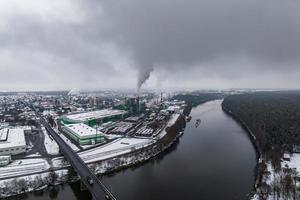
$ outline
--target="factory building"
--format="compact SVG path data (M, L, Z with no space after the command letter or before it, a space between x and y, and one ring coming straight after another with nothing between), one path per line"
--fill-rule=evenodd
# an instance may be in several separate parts
M26 152L26 143L25 139L24 130L20 128L11 129L7 128L6 128L0 130L0 156L5 156L21 154Z
M141 101L140 101L139 97L132 97L127 99L127 106L129 113L129 114L134 115L136 115L144 112L145 110L145 106L146 108L145 102Z
M105 138L102 132L96 130L96 129L89 126L83 123L80 123L76 124L67 124L62 127L62 131L70 138L77 143L81 145L89 145L104 142L105 140Z
M110 121L114 121L118 120L123 119L127 112L122 110L102 109L104 110L99 110L95 111L80 113L67 115L62 117L61 119L64 124L71 124L80 123L84 123L90 126L94 126L98 123L100 122L104 123Z

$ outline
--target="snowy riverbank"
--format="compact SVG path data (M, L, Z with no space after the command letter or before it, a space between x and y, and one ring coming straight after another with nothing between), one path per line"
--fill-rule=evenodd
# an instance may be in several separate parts
M271 162L265 163L266 168L262 176L261 185L258 189L256 194L250 200L258 200L263 198L266 200L291 200L300 199L300 195L299 191L300 181L299 177L300 171L300 154L285 154L283 159L282 159L280 168L274 168Z
M186 119L181 115L174 113L165 128L154 138L149 139L141 138L121 138L105 145L88 150L79 153L80 157L87 163L88 163L90 168L97 174L109 173L147 160L167 149L178 137L180 132L184 127L182 121ZM70 180L79 179L68 172L69 165L62 156L54 159L26 159L15 161L11 164L0 169L0 198L6 197L42 189L51 185L62 184ZM51 138L47 138L47 142L51 142ZM177 127L175 134L173 127ZM53 149L57 149L55 146ZM57 153L55 150L53 153Z

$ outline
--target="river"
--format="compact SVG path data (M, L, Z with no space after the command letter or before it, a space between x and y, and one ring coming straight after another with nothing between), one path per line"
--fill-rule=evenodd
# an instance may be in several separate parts
M126 169L109 176L104 177L104 183L109 186L120 200L176 200L189 199L212 200L223 200L246 199L246 195L252 190L254 182L254 176L256 161L256 155L255 150L246 132L230 117L225 114L221 108L221 100L218 100L205 103L194 108L191 113L192 119L187 125L184 135L166 152L139 166ZM72 185L59 186L57 190L48 191L37 194L32 193L18 199L41 200L48 200L52 199L61 200L86 200L90 199L88 192L79 192L78 184L70 184ZM198 118L202 120L200 126L196 127L195 124Z

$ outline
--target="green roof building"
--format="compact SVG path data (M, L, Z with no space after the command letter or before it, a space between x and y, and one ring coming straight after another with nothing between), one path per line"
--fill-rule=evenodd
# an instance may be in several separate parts
M63 126L62 127L63 132L70 138L77 143L81 145L89 145L93 144L100 143L104 142L106 139L102 132L96 130L96 129L89 126L83 123L80 123L76 124L67 124Z

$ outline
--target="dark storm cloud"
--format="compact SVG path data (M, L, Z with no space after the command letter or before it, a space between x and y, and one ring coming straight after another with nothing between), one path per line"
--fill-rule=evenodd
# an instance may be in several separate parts
M132 80L137 81L138 88L150 77L151 73L158 79L172 79L169 84L183 84L196 85L202 80L210 78L221 85L230 82L229 87L249 87L253 85L259 87L272 86L277 87L283 84L292 87L299 83L300 45L300 1L292 0L151 0L70 1L66 0L54 1L59 4L49 10L49 1L29 0L26 5L16 1L19 6L26 9L13 9L4 17L0 15L0 56L2 61L0 65L0 71L15 75L14 79L30 82L30 75L23 76L16 71L40 72L42 78L32 81L33 85L38 83L63 85L58 87L72 87L89 82L108 87L117 87L121 85L131 86ZM214 83L210 82L205 82L209 88ZM4 84L5 76L0 83ZM28 2L32 2L32 6L28 6ZM3 3L4 9L0 11L7 11ZM137 71L136 74L129 66ZM280 76L284 77L278 81Z
M280 71L293 70L298 70L300 54L300 1L288 0L200 0L165 0L157 1L124 0L120 1L104 1L103 10L111 21L112 25L111 33L114 39L118 38L118 44L130 49L134 54L142 81L148 78L149 74L155 67L168 69L170 73L178 68L184 68L188 70L197 67L203 63L217 60L221 57L233 59L237 57L247 57L257 65L252 68L264 68L275 69ZM226 70L233 70L223 68L221 63L215 63L210 70L219 70L219 74L226 74ZM240 66L235 70L241 70L244 66Z

